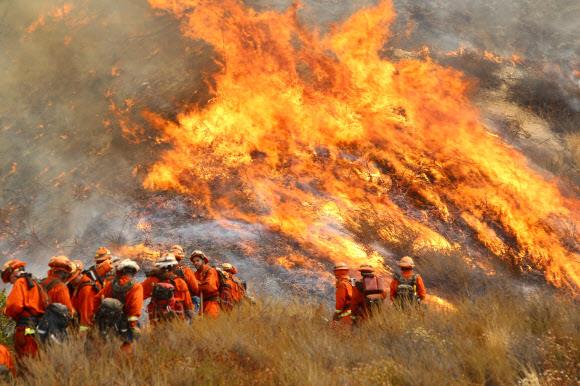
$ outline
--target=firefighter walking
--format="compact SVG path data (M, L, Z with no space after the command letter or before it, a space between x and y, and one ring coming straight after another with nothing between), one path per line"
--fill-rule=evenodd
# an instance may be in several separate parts
M334 274L336 279L335 304L335 311L333 317L333 324L351 327L353 322L352 317L352 306L353 286L349 275L350 269L345 263L337 263L334 268Z
M409 256L405 256L399 261L400 273L395 274L390 286L390 300L398 307L403 309L409 306L418 306L426 298L427 292L422 277L413 271L415 266L413 259Z

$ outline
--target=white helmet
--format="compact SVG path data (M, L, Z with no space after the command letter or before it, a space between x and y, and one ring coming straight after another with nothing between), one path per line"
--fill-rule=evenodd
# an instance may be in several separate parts
M124 259L117 264L116 269L118 272L123 270L126 268L130 268L138 272L140 268L138 264L132 260L130 259Z
M178 264L177 260L174 254L170 253L165 253L155 264L156 267L163 268L170 267L174 266Z

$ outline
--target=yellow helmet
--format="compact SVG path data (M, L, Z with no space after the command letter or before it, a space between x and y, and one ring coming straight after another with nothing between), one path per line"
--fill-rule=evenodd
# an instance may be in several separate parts
M374 272L374 268L371 265L367 264L362 264L359 269L360 272L365 272L372 273Z
M412 268L415 266L414 262L412 258L408 256L404 256L399 262L399 267L404 268Z
M349 270L350 269L348 265L347 264L343 262L338 262L340 263L336 263L336 265L334 267L334 271L347 270Z
M185 255L184 250L182 246L177 244L172 246L171 247L169 251L176 257L176 259L179 261L183 259Z
M109 249L105 247L101 246L97 250L95 254L95 262L100 263L111 258L111 253Z

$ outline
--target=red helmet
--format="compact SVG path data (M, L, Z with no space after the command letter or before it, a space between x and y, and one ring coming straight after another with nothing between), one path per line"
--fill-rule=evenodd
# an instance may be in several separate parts
M1 272L1 277L4 282L7 283L10 281L10 277L14 271L24 268L26 265L26 263L22 261L15 259L11 259L6 262L3 266Z
M57 256L53 256L49 261L48 266L54 270L62 270L71 273L74 269L75 268L74 263L71 262L69 258L63 255L59 255Z
M97 249L97 250L94 258L96 263L100 263L111 258L111 253L109 249L103 246L102 246Z

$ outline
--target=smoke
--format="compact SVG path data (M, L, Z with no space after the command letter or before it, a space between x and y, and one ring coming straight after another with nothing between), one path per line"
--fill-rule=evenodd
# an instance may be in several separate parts
M179 22L165 13L153 11L146 1L78 0L64 2L55 0L29 0L25 2L7 1L0 4L0 189L0 255L36 261L38 273L50 255L61 252L87 261L98 244L141 241L148 236L134 226L141 219L152 222L155 242L170 243L175 238L190 248L202 246L224 260L231 260L252 271L257 281L268 273L284 279L284 271L263 262L260 256L253 260L238 258L253 255L248 251L230 251L233 238L272 242L273 248L292 244L255 228L224 233L232 224L177 225L196 222L200 218L183 199L173 199L174 206L160 213L167 200L141 190L141 178L163 149L141 114L148 110L171 119L192 104L204 105L210 97L211 75L218 68L212 48L203 42L184 38L179 29ZM436 51L448 51L464 46L508 56L515 53L533 61L554 63L564 68L559 86L569 91L567 70L578 65L578 23L572 11L579 7L569 0L546 2L521 0L514 2L445 1L417 2L402 0L394 2L399 15L389 45L414 51L426 44ZM377 1L305 0L299 14L300 20L323 31L359 9ZM292 4L291 0L247 0L247 4L259 11L271 9L283 10ZM313 276L304 282L313 286L319 276ZM281 283L266 284L277 293ZM567 91L565 101L573 101L573 92Z
M77 257L88 256L97 245L127 232L140 194L139 167L154 159L157 149L151 140L132 144L123 134L126 122L140 122L141 110L148 108L170 116L184 104L203 102L207 95L203 79L212 68L210 49L204 43L182 39L175 20L154 14L146 2L84 1L63 2L59 1L31 0L24 2L3 2L0 8L0 127L2 134L0 145L0 254L7 257L15 256L32 260L43 260L56 253L68 253ZM199 89L198 94L191 95L191 88Z

